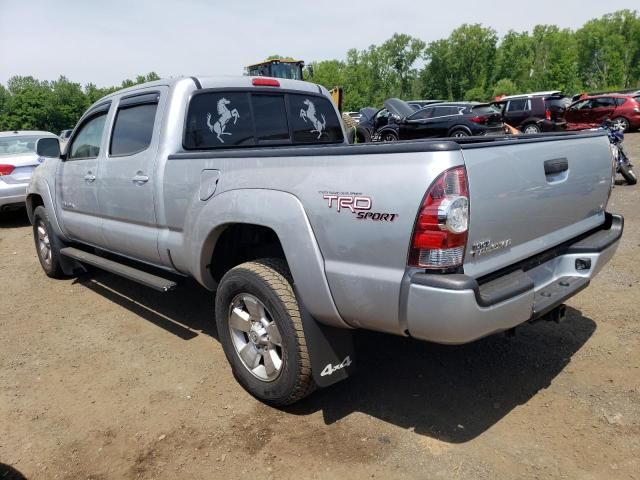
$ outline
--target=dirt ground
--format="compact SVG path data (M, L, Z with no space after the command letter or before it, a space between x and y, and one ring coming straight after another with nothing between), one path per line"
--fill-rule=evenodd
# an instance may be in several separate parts
M74 280L54 281L43 275L36 257L30 227L23 211L0 219L0 478L71 479L349 478L510 479L523 478L640 479L640 190L621 184L615 188L608 210L624 214L627 228L616 256L589 288L570 300L567 320L560 325L539 323L521 328L516 337L495 336L466 346L448 347L366 332L356 335L359 374L283 411L266 407L245 393L233 378L215 334L212 295L192 283L163 295L106 273L95 272ZM631 158L640 165L640 133L628 135L626 142Z

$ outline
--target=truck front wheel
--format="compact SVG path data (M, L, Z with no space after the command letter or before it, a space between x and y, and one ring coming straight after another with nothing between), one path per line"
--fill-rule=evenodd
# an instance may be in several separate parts
M62 246L62 242L56 235L51 226L46 209L42 206L38 206L34 211L33 218L33 228L34 238L37 254L41 265L47 276L54 278L63 278L65 276L60 263L60 249Z
M288 269L285 262L279 259L264 259L241 264L228 271L222 279L218 287L215 304L216 321L219 338L236 379L249 393L265 403L275 406L289 405L305 397L315 389L299 308L292 286Z

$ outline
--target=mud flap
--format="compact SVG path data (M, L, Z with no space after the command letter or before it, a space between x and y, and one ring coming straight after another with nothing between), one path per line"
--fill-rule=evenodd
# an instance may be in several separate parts
M300 310L303 327L311 362L312 372L315 383L320 387L326 387L347 378L355 372L355 360L352 330L332 327L317 322L300 303Z

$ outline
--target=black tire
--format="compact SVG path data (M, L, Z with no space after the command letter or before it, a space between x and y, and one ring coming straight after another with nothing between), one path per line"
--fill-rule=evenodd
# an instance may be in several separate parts
M38 206L34 211L33 218L33 232L37 255L41 265L47 276L54 278L65 278L66 276L62 269L60 261L60 250L64 245L61 239L55 233L52 227L49 219L47 210L42 206ZM42 247L40 245L48 243L49 248ZM43 240L46 234L46 242ZM39 229L43 228L44 232Z
M394 132L390 131L386 131L381 133L380 134L381 141L386 142L391 142L398 141L399 139L397 135Z
M453 128L449 133L449 137L456 138L466 138L471 136L471 133L465 128Z
M523 126L521 131L525 134L537 134L541 133L541 129L540 126L534 123L531 123L524 126Z
M285 262L279 259L261 259L239 265L228 271L221 280L216 293L215 307L216 321L219 338L236 379L247 392L263 402L273 406L282 406L291 404L300 400L314 391L316 386L312 376L311 365L298 304L292 286L291 276ZM271 380L262 380L253 374L241 359L232 338L229 321L234 299L246 294L255 297L263 304L280 333L282 365L276 378Z
M635 185L637 182L637 178L635 174L629 165L622 164L621 166L620 164L620 172L623 177L628 184L631 185Z
M630 126L629 122L626 118L622 117L617 117L611 120L611 121L614 126L618 125L620 130L624 132L628 131Z
M372 141L371 136L371 134L367 128L362 127L358 126L356 130L356 138L357 142L355 143L369 143Z

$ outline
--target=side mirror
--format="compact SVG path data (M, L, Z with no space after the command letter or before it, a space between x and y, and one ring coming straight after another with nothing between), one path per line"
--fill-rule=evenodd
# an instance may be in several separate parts
M60 146L58 138L41 138L37 140L36 147L36 152L39 156L49 158L60 158Z

